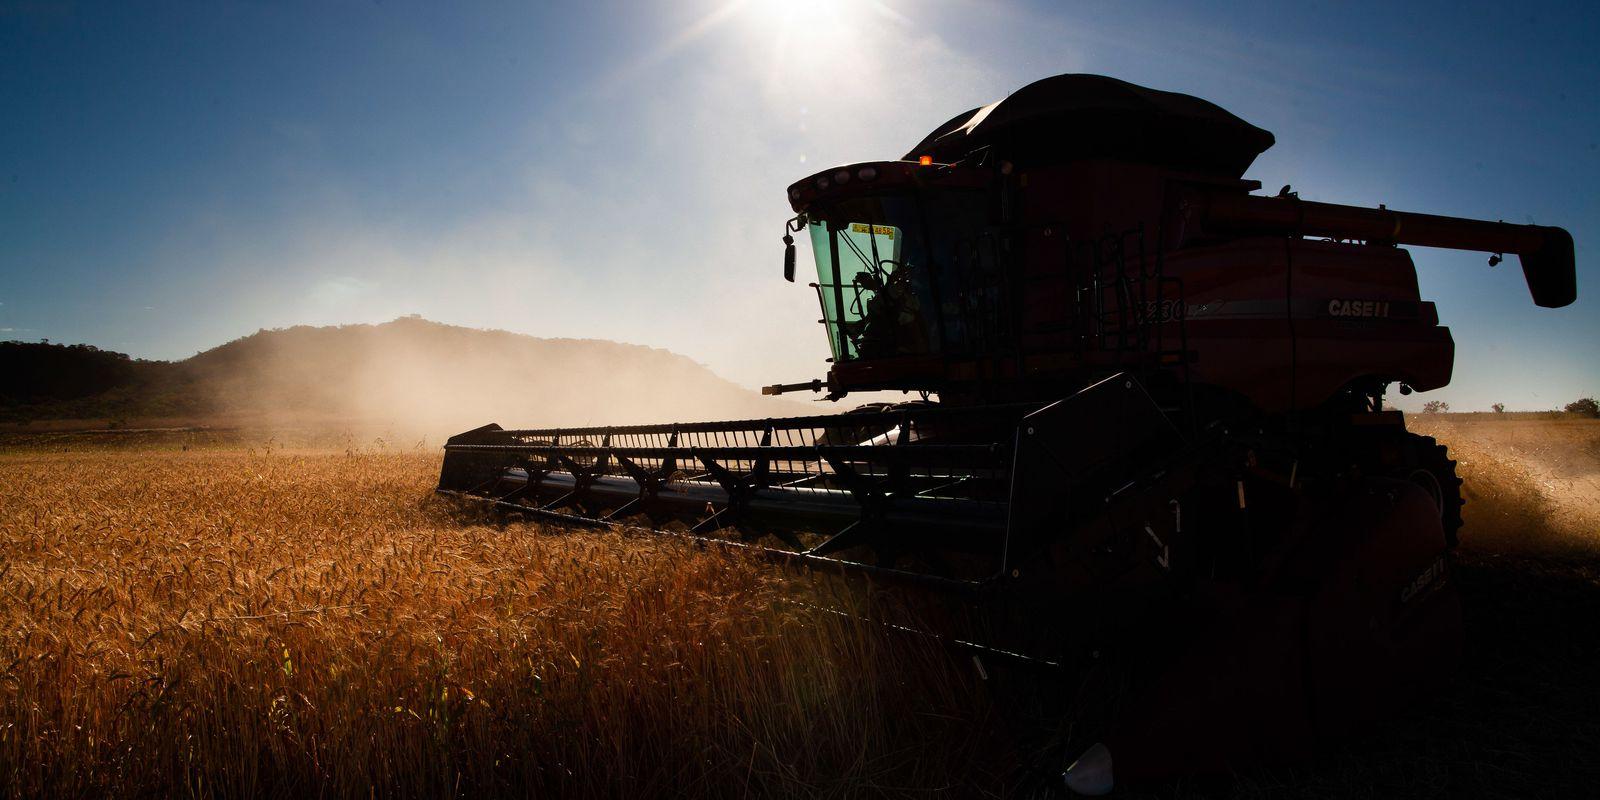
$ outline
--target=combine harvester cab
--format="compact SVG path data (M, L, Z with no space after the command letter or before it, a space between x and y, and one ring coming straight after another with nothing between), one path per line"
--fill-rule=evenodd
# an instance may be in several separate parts
M1461 522L1460 481L1443 446L1405 430L1403 414L1383 405L1387 388L1429 390L1449 383L1454 342L1421 294L1406 244L1518 255L1535 304L1560 308L1576 298L1572 239L1564 230L1309 202L1288 189L1267 197L1241 175L1274 138L1209 102L1092 75L1060 75L950 119L899 160L851 164L820 172L790 186L784 277L795 279L795 234L809 238L818 274L814 288L832 355L827 377L767 387L766 393L917 391L925 400L827 416L573 429L476 429L448 441L439 489L548 519L688 536L794 563L963 598L984 641L960 644L987 656L1070 670L1106 652L1134 652L1146 668L1117 714L1071 745L1066 787L1080 793L1306 755L1319 743L1355 731L1444 680L1458 655L1461 624L1447 556Z

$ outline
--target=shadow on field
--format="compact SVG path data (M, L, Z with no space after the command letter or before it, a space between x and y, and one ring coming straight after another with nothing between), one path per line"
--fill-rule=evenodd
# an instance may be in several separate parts
M1454 575L1463 599L1467 638L1460 670L1440 678L1439 691L1381 726L1333 748L1312 764L1252 770L1229 777L1193 780L1148 792L1116 792L1118 797L1179 798L1215 797L1460 798L1592 797L1600 779L1600 685L1595 674L1600 651L1600 556L1575 554L1511 554L1464 547L1457 553ZM1019 797L1058 797L1053 776L1038 768L1021 775Z
M1395 719L1302 768L1245 774L1226 785L1176 787L1156 796L1319 797L1446 797L1455 798L1594 797L1600 778L1600 679L1600 549L1593 515L1600 512L1582 495L1587 477L1600 474L1600 424L1529 425L1526 421L1434 422L1425 418L1412 426L1447 443L1465 481L1465 521L1452 572L1463 600L1467 639L1459 671L1441 678L1440 691ZM1572 473L1568 479L1551 479L1547 464L1557 459Z
M1468 636L1460 671L1442 679L1440 693L1308 767L1240 776L1232 787L1180 787L1163 796L1187 796L1199 792L1246 797L1304 796L1323 797L1590 797L1600 779L1600 764L1593 758L1600 749L1600 696L1593 670L1600 658L1600 559L1571 556L1510 555L1464 548L1458 554L1454 573L1464 600Z

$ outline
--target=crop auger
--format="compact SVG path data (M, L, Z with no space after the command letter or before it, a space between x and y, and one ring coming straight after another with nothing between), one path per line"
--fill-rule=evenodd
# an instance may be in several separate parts
M1361 727L1445 678L1458 656L1462 622L1447 557L1460 523L1461 485L1444 447L1405 430L1402 412L1383 406L1387 387L1426 391L1449 383L1454 345L1431 303L1421 299L1407 244L1518 255L1535 304L1560 308L1576 299L1573 241L1565 230L1309 202L1288 189L1267 197L1241 175L1274 136L1205 101L1097 76L1068 74L1041 80L941 125L900 160L857 163L822 171L790 186L784 276L794 281L794 233L808 236L817 268L816 290L833 358L826 378L767 387L764 393L916 391L924 400L817 417L510 431L492 424L449 439L438 490L557 520L660 530L751 550L790 563L864 574L881 583L922 587L1007 616L985 629L1025 636L972 646L1065 668L1116 647L1138 647L1147 677L1064 774L1068 789L1093 795L1136 782L1306 755L1319 743Z

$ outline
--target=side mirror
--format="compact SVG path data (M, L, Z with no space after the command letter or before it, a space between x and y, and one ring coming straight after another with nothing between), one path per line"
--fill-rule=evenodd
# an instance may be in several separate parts
M792 283L795 279L796 259L796 252L793 237L786 233L783 238L785 245L784 263L783 272L785 280Z

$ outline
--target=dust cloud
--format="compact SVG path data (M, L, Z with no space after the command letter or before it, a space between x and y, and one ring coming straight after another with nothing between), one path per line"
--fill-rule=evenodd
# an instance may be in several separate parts
M1465 526L1461 534L1463 545L1492 549L1498 552L1555 554L1600 551L1600 420L1572 418L1557 413L1550 419L1504 415L1417 415L1409 417L1408 426L1420 433L1432 435L1448 447L1463 480Z
M731 419L832 413L834 405L767 397L721 378L689 358L659 349L600 340L551 339L444 325L413 317L382 324L265 331L198 355L184 363L189 378L219 414L258 427L290 429L346 429L356 432L381 430L435 440L492 422L519 428Z

